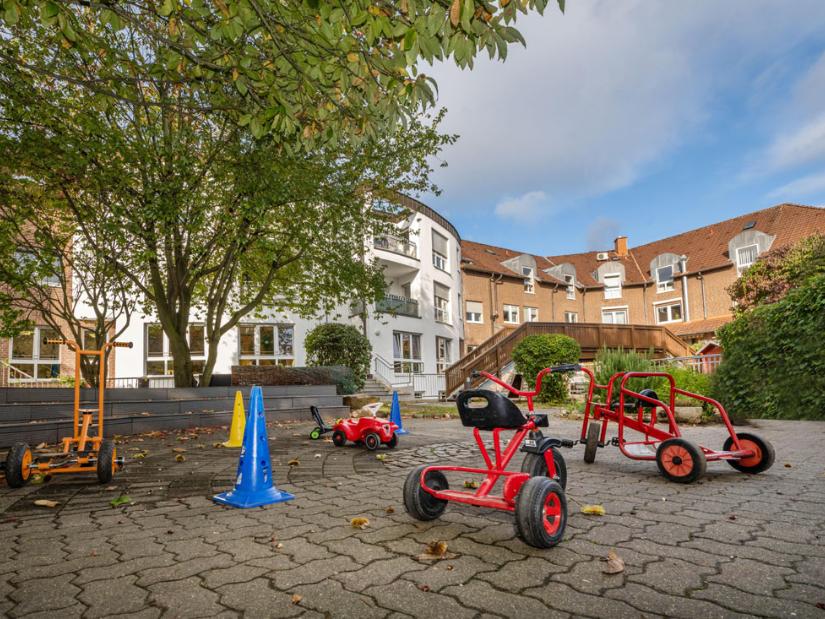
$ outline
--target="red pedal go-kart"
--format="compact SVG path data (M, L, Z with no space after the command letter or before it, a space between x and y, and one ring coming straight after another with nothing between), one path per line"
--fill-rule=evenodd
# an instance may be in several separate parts
M572 447L575 442L542 436L540 428L548 425L547 415L534 414L533 399L541 389L542 378L551 372L569 371L567 365L543 369L537 377L535 391L520 391L485 372L473 373L475 378L483 376L518 396L527 398L529 412L527 416L508 398L493 391L480 389L463 391L456 400L462 425L470 427L487 468L421 465L410 471L404 485L404 501L407 512L418 520L427 521L439 518L450 501L514 512L517 535L526 543L537 548L549 548L559 543L563 536L567 519L567 504L565 495L566 467L558 446ZM444 471L481 475L485 476L474 492L450 490ZM520 472L505 470L519 448L526 453ZM482 438L481 431L492 431L495 461L491 457ZM514 429L514 434L502 451L501 432ZM491 491L500 479L504 479L502 495L492 495Z
M317 439L323 434L331 432L333 444L339 447L344 446L347 442L362 443L371 451L376 450L382 443L391 449L397 447L398 439L396 432L399 426L387 420L374 417L364 417L357 419L341 419L331 427L326 425L316 406L311 406L310 409L313 417L318 425L310 432L310 438Z
M739 471L753 474L763 472L772 466L775 458L774 449L768 441L754 434L735 432L724 407L716 400L677 388L672 375L662 372L627 372L614 374L606 385L597 385L593 372L585 367L580 367L590 380L584 417L581 432L581 441L585 446L584 459L586 463L594 463L598 448L606 446L606 434L609 422L616 422L619 436L613 438L610 444L617 446L624 455L634 460L655 460L662 475L668 480L681 483L691 483L703 475L708 461L723 460ZM728 432L721 450L713 450L696 444L683 438L674 415L676 395L709 405L719 414ZM667 404L652 389L646 389L636 392L627 387L631 379L657 377L668 380L670 393ZM627 428L643 435L641 440L628 440L625 434ZM596 390L605 394L604 402L593 401ZM666 418L666 423L656 426L660 411Z

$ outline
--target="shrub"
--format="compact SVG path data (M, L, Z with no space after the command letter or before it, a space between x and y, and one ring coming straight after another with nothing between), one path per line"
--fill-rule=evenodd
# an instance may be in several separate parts
M579 361L581 354L580 346L574 339L563 335L534 335L523 338L513 349L512 356L518 373L522 374L530 384L534 385L537 374L543 369L550 366L566 363L575 363ZM542 390L537 399L541 402L564 402L568 398L566 374L554 374L542 380Z
M356 390L360 390L363 386L370 368L371 356L371 346L369 340L354 326L335 323L326 323L317 326L307 334L305 341L308 366L346 366L352 370Z
M724 350L723 360L714 376L712 386L715 397L723 403L730 414L737 420L753 417L825 419L825 411L821 399L825 384L825 348L822 344L822 335L825 331L825 273L810 277L804 284L789 291L783 299L773 304L761 306L744 313L720 329L718 335Z

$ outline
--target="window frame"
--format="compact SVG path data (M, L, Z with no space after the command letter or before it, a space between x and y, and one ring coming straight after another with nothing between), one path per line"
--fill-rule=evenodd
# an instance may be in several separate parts
M754 264L758 261L759 253L759 247L757 243L752 243L738 248L736 248L736 261L737 271L740 275L748 268ZM753 261L745 265L741 264L740 257L742 250L750 250L752 247L754 250L754 257Z
M436 372L441 375L452 363L451 356L452 358L452 339L440 336L435 336L436 350ZM441 357L441 344L445 345L446 357L444 358Z
M528 266L522 266L523 284L523 289L525 293L530 294L535 294L535 273L533 268Z
M172 376L174 372L174 360L170 348L168 338L160 323L150 322L144 324L144 340L143 361L144 377L157 377ZM208 351L208 346L206 340L206 331L204 323L195 322L187 326L187 341L190 345L190 355L194 367L205 363ZM162 355L150 355L149 346L149 330L152 326L161 330ZM191 331L193 327L203 329L203 353L191 353ZM149 364L163 363L164 374L149 373ZM200 371L193 368L193 374L202 374L202 365Z
M655 316L657 325L662 325L675 323L684 321L684 309L682 299L669 299L671 300L664 301L654 304ZM663 309L667 310L668 320L663 321L659 319L659 311ZM680 311L680 316L674 320L672 308L675 307L679 307Z
M60 334L48 325L37 325L31 328L32 340L32 350L31 357L17 357L14 353L14 339L19 339L20 335L8 338L8 362L10 367L23 374L30 376L30 378L13 378L9 375L9 383L25 383L47 381L54 381L59 379L61 369L60 350L58 345L49 344L45 346L54 346L56 357L41 357L41 351L44 338L41 334L43 330L51 331L54 338L61 338ZM38 376L40 366L50 367L50 377L45 377ZM23 364L31 367L31 373L21 369L17 364ZM55 376L55 367L57 372Z
M576 279L575 275L564 274L564 279L566 287L566 298L569 300L576 300Z
M423 374L423 369L422 334L408 331L393 330L393 371L397 374ZM411 355L407 357L403 355L404 345L405 338L409 341L409 348ZM396 339L397 335L399 342L398 351L396 349ZM417 340L418 357L415 356L416 342Z
M446 245L447 252L449 252L449 238L432 229L431 232L432 256L433 267L445 273L449 273L449 256L436 250L434 240L436 236L443 238Z
M617 307L605 307L601 308L601 312L602 324L621 324L625 325L630 324L629 306L619 306ZM605 315L608 314L615 317L615 314L623 313L625 318L625 322L616 322L615 318L610 322L605 322Z
M656 276L657 294L673 291L675 287L675 269L673 263L668 265L664 265L656 268ZM671 276L669 280L662 280L660 277L660 271L669 268L671 271Z
M524 316L525 322L538 322L539 308L530 306L524 306ZM534 313L534 317L530 315Z
M507 324L520 324L520 309L518 305L503 304L503 322ZM507 320L508 310L514 310L515 316L515 320Z
M610 273L612 274L607 274L602 277L604 288L604 300L613 299L618 299L622 298L622 277L620 273ZM608 286L608 279L618 281L618 285L614 286Z
M483 317L483 302L465 300L465 321L470 324L484 324ZM480 307L480 311L476 312L470 311L467 305L471 303L477 303ZM477 319L473 318L477 316Z
M295 325L291 323L267 322L253 323L242 323L237 326L237 344L238 364L250 366L266 366L270 365L289 366L294 365L295 355ZM262 328L272 328L273 350L272 354L262 352L261 343L262 339L261 332ZM253 353L244 353L242 349L242 329L253 328ZM289 345L291 349L289 353L282 353L281 336L282 330L291 332Z
M434 318L436 322L447 324L451 324L451 303L450 301L451 289L437 282L434 282L433 287L433 296ZM438 292L439 286L446 291L446 296L439 295Z
M578 323L578 312L566 311L565 310L564 315L565 323L573 324ZM570 320L570 318L571 317L574 319Z

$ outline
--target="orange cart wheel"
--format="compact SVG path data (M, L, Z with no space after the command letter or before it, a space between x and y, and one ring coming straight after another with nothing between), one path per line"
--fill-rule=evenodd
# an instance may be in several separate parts
M584 462L589 464L595 462L601 429L601 423L597 422L591 422L588 427L585 444L584 457Z
M103 484L111 482L114 474L116 453L114 441L110 439L105 439L101 441L97 456L97 477L99 482Z
M556 481L543 477L531 477L521 488L516 498L515 511L515 521L517 534L525 543L536 548L549 548L554 546L562 540L565 530L567 518L567 504L564 490Z
M660 443L656 455L656 461L662 475L669 480L679 483L691 483L703 475L706 470L706 458L700 448L691 442L680 438L671 438Z
M730 466L739 471L751 474L755 474L760 473L768 469L773 465L775 458L775 452L773 446L769 442L754 434L746 433L736 433L742 449L753 450L755 455L746 458L736 459L728 459L727 461ZM733 439L729 437L724 442L723 451L729 451L734 449Z
M6 480L9 487L14 488L19 488L25 485L29 481L31 472L30 465L32 461L32 453L29 445L23 442L17 442L11 448L6 459L5 470Z

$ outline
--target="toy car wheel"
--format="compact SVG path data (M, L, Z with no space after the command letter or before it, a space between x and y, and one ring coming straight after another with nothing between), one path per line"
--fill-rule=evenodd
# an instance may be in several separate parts
M389 449L393 449L397 446L398 442L398 437L396 433L393 433L390 439L386 444Z
M516 498L515 509L515 518L517 535L527 544L537 548L551 548L560 542L564 534L567 518L567 504L564 491L557 481L543 477L532 477L523 485Z
M321 428L317 427L310 432L310 439L315 440L319 439L321 437L322 433Z
M29 480L31 472L30 465L32 461L32 453L29 445L23 442L18 442L13 445L8 453L5 465L5 475L8 486L12 488L19 488L25 485Z
M333 431L332 440L334 445L338 447L344 446L347 440L344 432L339 430Z
M368 450L373 451L379 447L381 443L380 437L375 433L369 433L365 435L363 440L365 445Z
M727 461L730 466L739 471L751 474L756 474L767 470L773 465L775 458L775 452L773 447L769 442L755 434L745 433L737 433L737 436L743 449L753 450L755 455L747 458L735 459L728 459ZM723 451L729 451L734 449L732 437L728 437L724 442Z
M420 465L411 471L406 478L403 491L404 502L407 513L418 520L427 521L439 518L446 508L447 501L438 499L427 492L421 487L421 473L428 465ZM426 474L424 482L428 488L435 490L446 490L449 486L446 478L441 471L431 471Z
M589 464L595 462L601 430L601 424L598 422L591 422L588 427L585 444L584 457L584 462Z
M110 439L103 439L97 454L97 476L99 483L110 483L114 474L116 453L114 441Z
M671 438L660 443L656 453L656 460L659 470L666 479L679 483L691 483L703 475L706 470L706 458L701 449L691 442L680 438Z
M549 477L546 462L543 454L527 453L521 467L521 472L527 473L532 477L542 476ZM566 488L567 474L566 463L561 453L555 448L551 448L556 474L553 478L564 488Z

